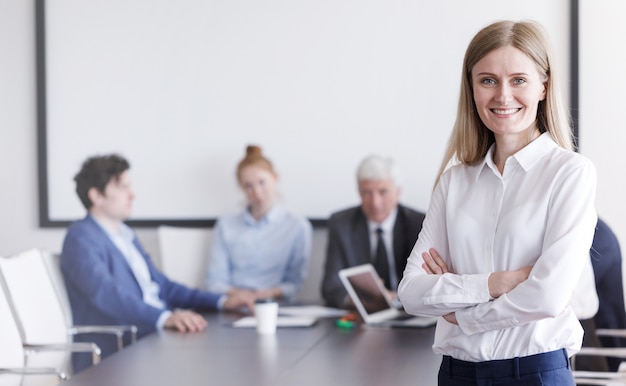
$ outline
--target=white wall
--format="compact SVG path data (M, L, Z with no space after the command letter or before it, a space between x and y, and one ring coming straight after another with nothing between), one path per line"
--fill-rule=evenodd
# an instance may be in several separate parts
M2 55L0 62L0 127L0 233L0 255L10 254L30 247L40 247L59 251L63 230L43 230L38 228L38 221L36 131L36 116L34 12L34 1L10 0L0 0L0 51Z
M36 116L34 10L33 1L21 0L0 0L0 127L0 180L2 184L0 196L0 255L6 255L31 247L45 248L54 251L60 251L64 229L39 229L38 224L36 130ZM599 169L598 210L613 227L622 243L626 243L626 207L623 202L625 186L623 176L626 163L626 142L624 118L620 114L624 107L623 80L610 75L620 73L622 65L614 62L606 63L615 66L613 71L593 70L594 62L583 62L582 71L588 71L589 81L595 87L593 95L601 104L598 111L587 110L581 105L581 152L593 159ZM605 18L624 14L623 9L619 12L607 10L608 5L623 7L622 2L603 0L604 6L596 8L597 1L583 0L581 4L581 14L586 15L587 24L583 25L583 33L604 26L618 27L620 22L604 22ZM587 47L599 44L592 55L603 55L621 50L621 63L625 62L623 46L604 39L609 33L603 35L597 33L598 41L587 42ZM138 234L148 251L158 259L158 248L155 229L139 229ZM316 230L313 263L315 270L320 268L326 241L325 230ZM605 41L607 46L599 45Z
M598 172L597 208L598 212L614 230L621 242L622 250L626 252L626 179L624 175L626 168L626 117L624 113L626 105L626 73L624 69L626 62L626 50L623 45L626 40L626 25L623 20L623 16L626 12L626 2L614 0L580 0L581 24L580 53L580 152L593 160Z
M58 252L61 248L65 229L43 229L38 227L38 201L36 115L34 8L34 1L20 0L0 0L0 78L0 256L6 256L31 247L36 247ZM311 271L319 275L323 258L323 250L326 243L326 230L315 230ZM159 256L156 229L137 229L138 235L147 250L159 262ZM319 293L317 283L307 282L303 291L314 296Z

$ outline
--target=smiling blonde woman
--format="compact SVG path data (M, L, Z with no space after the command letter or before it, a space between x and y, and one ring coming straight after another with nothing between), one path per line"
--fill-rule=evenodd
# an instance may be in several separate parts
M570 305L573 292L587 262L597 217L595 207L596 170L589 160L573 151L570 130L556 83L556 76L547 42L541 27L533 22L495 22L479 31L467 48L463 65L461 92L456 121L421 233L410 256L398 292L403 305L410 314L439 316L433 350L443 355L438 385L574 385L568 358L581 348L583 330Z

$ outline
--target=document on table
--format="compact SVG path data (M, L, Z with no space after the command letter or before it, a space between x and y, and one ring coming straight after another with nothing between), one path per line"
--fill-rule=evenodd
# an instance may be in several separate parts
M293 317L279 316L277 319L277 327L309 327L315 324L318 318L312 317ZM253 316L246 316L248 317L243 317L237 320L232 323L232 327L241 328L249 328L257 326L257 319Z
M320 306L316 305L310 305L306 306L280 306L278 311L279 315L289 316L308 317L320 318L333 317L340 317L346 315L348 311L340 309Z

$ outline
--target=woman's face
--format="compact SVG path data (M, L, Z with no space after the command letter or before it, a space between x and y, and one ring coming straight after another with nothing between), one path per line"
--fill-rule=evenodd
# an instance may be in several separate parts
M528 129L534 129L536 120L539 101L544 100L546 95L545 80L539 72L534 61L520 50L511 46L505 46L489 53L474 65L472 72L473 95L478 114L486 127L493 131L496 137L526 133Z
M277 176L271 172L263 168L253 165L242 168L240 175L239 183L245 194L248 202L253 212L261 211L263 213L267 212L273 206L276 190Z

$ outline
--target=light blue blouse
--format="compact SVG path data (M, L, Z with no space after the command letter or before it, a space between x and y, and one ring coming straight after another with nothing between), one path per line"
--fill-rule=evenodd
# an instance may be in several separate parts
M308 220L294 215L282 208L274 206L259 222L253 218L247 209L240 213L220 218L214 228L206 284L207 290L222 293L234 287L238 288L261 289L280 287L285 298L293 298L306 277L311 250L312 226Z

